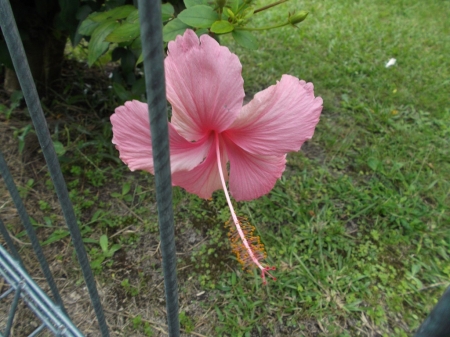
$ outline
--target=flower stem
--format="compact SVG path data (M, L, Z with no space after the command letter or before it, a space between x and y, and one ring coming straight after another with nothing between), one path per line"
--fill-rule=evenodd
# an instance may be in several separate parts
M247 251L249 256L253 262L261 271L261 277L263 281L263 284L266 284L265 274L269 275L273 280L277 279L269 273L269 270L274 270L274 267L265 267L260 263L258 259L255 255L241 227L240 222L234 210L227 188L224 177L224 175L222 170L221 157L220 153L219 136L217 132L215 134L217 162L222 185L232 218L235 225L240 238L244 246Z
M255 14L257 13L268 9L283 3L287 2L289 0L280 0L276 2L265 6L255 10L254 13Z

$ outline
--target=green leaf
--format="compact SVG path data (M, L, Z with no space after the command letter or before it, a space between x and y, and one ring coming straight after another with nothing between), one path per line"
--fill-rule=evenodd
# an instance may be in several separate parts
M230 8L233 13L236 13L239 7L239 0L228 0L226 4L226 6Z
M99 257L93 261L90 262L90 265L93 270L96 270L101 269L102 262L103 262L105 258L104 256L101 256Z
M234 26L229 22L224 20L220 20L213 23L212 27L211 25L211 30L213 33L222 34L228 33L234 30Z
M22 91L18 90L17 90L13 92L10 97L11 102L14 104L20 103L23 97L23 95Z
M165 3L167 4L162 4L161 8L162 16L162 21L166 21L174 17L174 10L173 6L169 3Z
M43 218L45 223L45 225L43 226L52 227L52 221L50 217L43 216L45 217Z
M21 134L17 136L17 137L19 141L19 153L21 154L23 151L25 144L25 139L26 135L30 132L32 126L33 125L29 124L28 125L21 129Z
M258 43L254 35L247 31L243 30L234 30L233 32L232 30L232 35L236 42L240 45L244 47L249 49L253 49L253 50L258 48Z
M99 244L103 252L107 252L108 250L108 238L107 236L103 234L103 236L102 234L99 240Z
M88 54L88 63L90 67L108 48L110 43L109 42L105 42L105 38L114 30L121 25L115 21L106 21L99 25L94 31L92 35L91 39L89 43Z
M125 195L129 193L127 192L129 192L131 188L131 184L129 183L124 183L122 187L122 195Z
M134 54L131 50L127 49L125 49L125 51L122 56L121 59L121 67L124 74L133 73L134 76L135 65L136 63L136 58Z
M112 42L120 43L121 42L130 42L137 38L140 34L140 27L138 22L136 23L130 23L126 22L122 24L122 25L118 27L108 35L105 39L105 41Z
M142 44L140 36L134 40L130 46L131 49L133 50L137 50L137 52L142 49Z
M250 8L245 9L240 16L241 16L242 19L246 20L252 17L254 13L254 9L250 7Z
M115 47L111 54L111 61L115 62L116 61L120 60L125 54L127 51L127 49L122 47L117 47L116 49Z
M85 243L96 244L99 242L97 240L90 238L83 238L83 242Z
M182 35L185 31L186 29L190 28L190 27L177 18L176 18L164 26L163 31L163 38L164 42L167 42L175 39L177 35Z
M218 20L218 14L210 7L202 5L198 5L184 10L178 15L178 19L184 23L190 26L198 28L209 28L214 22Z
M123 86L118 83L114 82L113 85L113 89L117 96L124 102L130 99L130 94ZM117 193L120 198L121 196L121 195Z
M380 165L380 161L375 158L371 157L370 157L367 162L367 164L373 171L377 171L377 170Z
M131 92L135 95L136 95L140 96L145 94L146 90L145 82L145 78L144 77L140 77L142 78L137 79L135 83L132 85Z
M106 252L107 257L111 257L115 254L114 253L121 249L121 245L119 244L115 244L108 250L107 254Z
M207 29L197 29L195 32L199 38L202 35L210 33L209 32L209 30Z
M78 34L88 36L92 35L93 31L99 26L99 23L93 21L88 18L82 22L78 30Z
M75 16L76 19L79 20L83 20L92 12L92 8L88 5L84 5L80 7L79 8Z
M111 19L114 20L123 19L127 17L133 12L137 9L134 6L130 5L124 5L126 6L121 6L105 12L95 13L91 14L88 18L96 22L100 22Z
M62 238L66 237L70 234L69 231L60 229L56 229L49 237L49 238L42 243L42 246L45 246L57 241L61 240Z
M97 210L92 217L90 222L94 222L96 221L104 215L106 213L102 210Z
M199 5L206 5L208 4L208 0L184 0L184 5L185 3L186 8L190 8Z
M134 11L129 14L126 20L126 22L131 23L139 22L139 14L138 9L135 9Z
M215 306L215 310L217 314L219 321L223 321L224 320L224 316L220 310L217 306Z
M66 150L64 146L61 142L57 141L53 141L54 148L57 155L60 156L64 155L66 152Z
M136 66L143 62L143 54L141 53L136 63Z

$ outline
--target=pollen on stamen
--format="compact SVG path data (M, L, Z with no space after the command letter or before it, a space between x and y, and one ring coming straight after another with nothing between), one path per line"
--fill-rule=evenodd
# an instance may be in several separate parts
M252 268L256 266L260 268L263 284L266 284L266 274L274 280L277 279L268 272L271 270L275 270L275 267L262 267L261 264L256 265L248 250L243 243L241 238L232 219L231 219L225 223L225 227L229 230L228 235L231 244L232 250L235 254L239 262L242 266L242 269L250 272ZM257 261L263 261L267 256L264 245L261 241L259 236L255 234L256 226L251 225L247 218L243 217L237 217L241 228L253 254Z

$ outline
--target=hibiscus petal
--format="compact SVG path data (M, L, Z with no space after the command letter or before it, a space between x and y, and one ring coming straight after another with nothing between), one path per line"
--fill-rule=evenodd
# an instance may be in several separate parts
M192 30L186 30L185 35L177 37L175 41L170 42L168 46L169 51L165 61L166 83L167 98L172 106L172 117L171 121L181 135L189 140L197 140L203 137L208 131L212 130L220 132L228 128L236 118L242 106L244 96L243 81L241 74L242 67L237 56L231 53L228 48L221 46L212 38L207 35L202 35L200 40Z
M131 171L138 170L144 170L154 174L152 146L147 104L134 100L125 103L125 105L116 108L115 112L111 117L111 122L113 126L113 142L118 150L122 161L127 164ZM169 124L170 155L171 167L171 171L190 170L202 162L208 152L211 142L207 136L201 139L197 142L190 142L179 135L173 125Z
M230 141L226 141L227 154L230 161L230 167L229 184L230 192L237 201L248 200L255 199L270 192L285 169L286 155L277 156L255 155L244 150Z
M202 198L206 199L211 198L213 192L222 188L218 167L216 149L213 133L210 137L211 145L208 153L204 161L200 165L189 171L179 171L172 174L172 184L175 186L179 186L185 189L189 192L197 195ZM226 153L221 144L221 156L222 170L224 174L224 179L228 178L226 167L227 159Z
M237 119L225 133L226 136L239 146L249 152L262 155L281 155L291 151L298 151L303 143L312 137L322 109L323 100L319 97L314 98L313 83L307 83L289 75L283 75L278 83L256 94L253 100L243 107Z
M169 122L170 155L171 169L172 173L180 171L190 170L202 163L207 155L212 141L211 137L207 135L198 141L196 142L190 142L178 134L174 126Z
M112 125L113 137L112 142L116 147L119 152L119 156L122 161L127 164L131 171L138 170L144 170L154 174L152 147L150 135L148 111L147 104L134 100L125 102L124 106L117 107L114 114L110 118Z

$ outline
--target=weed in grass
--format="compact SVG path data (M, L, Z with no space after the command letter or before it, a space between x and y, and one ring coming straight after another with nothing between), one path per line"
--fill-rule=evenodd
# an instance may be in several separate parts
M34 131L31 124L29 124L19 129L17 128L15 128L14 135L18 140L19 144L18 145L19 152L21 155L23 151L25 146L25 139L29 133L34 133Z
M18 186L18 188L19 194L22 199L26 199L28 195L33 189L33 188L35 181L35 180L31 178L29 179L28 179L25 185L26 186Z
M153 330L148 322L144 321L143 320L141 315L135 316L132 320L133 327L135 331L141 331L145 336L150 337L154 336L154 334Z
M5 104L0 104L0 113L4 113L6 120L10 120L12 112L20 105L21 101L23 98L23 93L20 91L15 91L11 94L10 99L10 105L8 108Z
M179 315L179 319L181 327L185 330L186 333L190 333L195 330L194 329L195 326L194 323L184 311L181 311Z
M133 198L132 195L129 194L131 188L131 184L129 182L125 182L122 186L122 190L121 193L115 192L111 193L111 196L114 198L118 198L127 202L131 202Z
M127 294L128 294L133 297L137 296L139 293L139 288L135 287L130 284L129 279L125 278L121 283L122 288L123 287Z
M39 206L42 211L51 211L52 208L51 207L48 202L47 202L43 200L39 200Z

